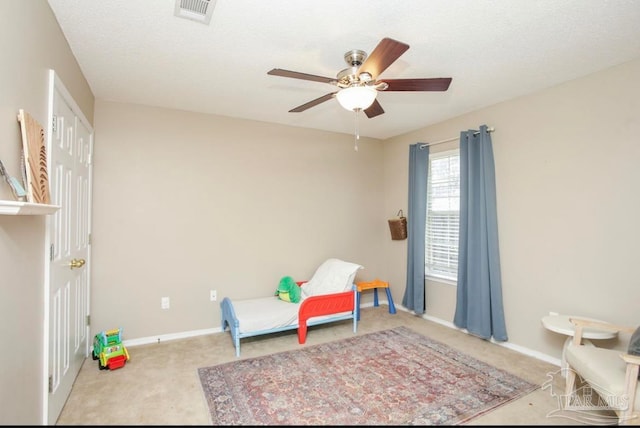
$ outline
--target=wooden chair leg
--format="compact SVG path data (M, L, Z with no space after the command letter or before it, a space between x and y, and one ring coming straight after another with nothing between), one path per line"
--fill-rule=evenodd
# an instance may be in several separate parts
M566 377L565 384L565 399L567 400L566 404L569 405L571 401L571 399L575 394L575 390L576 374L571 368L567 367L565 373Z
M627 408L620 413L619 418L619 425L626 424L630 423L634 415L634 407L636 392L636 387L638 380L639 366L632 364L627 364L627 367L625 379L625 389L627 397L629 402Z

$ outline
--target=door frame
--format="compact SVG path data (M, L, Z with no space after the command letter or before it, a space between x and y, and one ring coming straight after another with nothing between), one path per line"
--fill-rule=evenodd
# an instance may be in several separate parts
M43 324L42 386L42 425L49 425L49 360L50 348L49 344L50 334L50 316L51 280L50 274L51 238L51 231L54 226L53 216L47 216L46 220L44 246L44 276L43 311L44 315ZM79 121L89 130L91 137L91 150L89 190L88 213L88 232L90 237L92 232L91 212L92 200L92 191L93 145L94 129L63 83L54 70L50 69L48 73L48 85L46 146L47 153L52 153L54 110L54 96L56 91L63 97ZM90 270L88 270L87 279L87 293L86 298L87 316L91 314L90 308L91 279ZM89 356L90 341L90 326L87 322L87 338L85 350L85 358ZM87 263L87 270L91 262L91 244L89 240ZM51 159L47 158L47 167L50 172Z

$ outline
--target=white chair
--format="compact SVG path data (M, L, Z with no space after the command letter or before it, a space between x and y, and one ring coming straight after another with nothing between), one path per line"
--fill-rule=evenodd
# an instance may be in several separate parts
M576 380L577 374L603 399L616 414L618 418L618 424L640 424L640 387L638 380L640 365L640 356L630 354L624 351L603 348L584 344L582 335L585 328L592 328L631 334L636 331L636 327L629 327L591 320L571 318L571 322L575 327L575 333L572 343L566 348L566 359L568 366L566 375L566 397L574 397L576 393Z

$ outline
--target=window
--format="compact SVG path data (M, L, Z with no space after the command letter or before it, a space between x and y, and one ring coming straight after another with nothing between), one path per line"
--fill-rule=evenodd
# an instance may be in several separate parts
M459 221L460 193L460 160L459 149L436 153L430 154L428 172L427 200L425 250L425 275L457 282Z

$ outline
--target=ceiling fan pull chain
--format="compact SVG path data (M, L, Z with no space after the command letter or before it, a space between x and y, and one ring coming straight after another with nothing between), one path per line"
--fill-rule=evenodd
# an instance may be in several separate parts
M359 135L358 122L358 113L360 109L354 109L355 117L355 126L354 145L354 150L357 151L358 151L358 141L360 137Z

